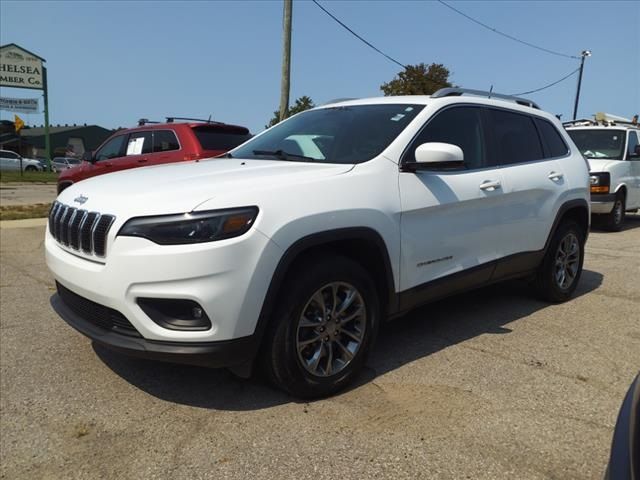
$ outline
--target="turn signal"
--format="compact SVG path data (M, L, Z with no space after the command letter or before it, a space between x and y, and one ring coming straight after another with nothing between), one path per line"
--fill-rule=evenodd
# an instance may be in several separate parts
M609 193L609 186L603 186L591 185L590 189L591 193Z

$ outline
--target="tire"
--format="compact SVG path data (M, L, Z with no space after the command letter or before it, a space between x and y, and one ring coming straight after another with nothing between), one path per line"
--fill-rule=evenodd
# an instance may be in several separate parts
M603 221L602 225L605 230L612 231L621 231L625 217L625 196L623 192L617 192L612 211L608 214L602 216Z
M324 255L298 265L283 286L276 310L264 339L261 364L267 377L273 385L296 397L310 399L326 397L344 388L354 380L363 367L370 349L375 339L380 321L380 308L375 285L368 273L357 263L345 257Z
M32 166L27 166L25 169L25 171L30 172L38 171L38 169L36 167Z
M535 285L540 297L544 300L554 303L565 302L571 298L579 282L583 267L584 257L585 232L579 224L571 220L562 223L554 233L544 258L536 274Z

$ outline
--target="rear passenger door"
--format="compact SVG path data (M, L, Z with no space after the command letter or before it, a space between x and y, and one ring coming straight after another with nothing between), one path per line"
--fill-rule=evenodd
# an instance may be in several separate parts
M543 250L563 194L567 190L567 186L562 166L562 158L569 155L569 149L560 136L555 127L549 121L519 112L504 109L486 108L487 124L492 135L490 153L494 162L500 165L503 179L504 202L505 208L498 212L504 216L498 220L502 226L499 257L504 257L519 253Z
M149 162L152 164L158 164L175 162L185 160L184 155L180 155L180 151L181 147L175 132L172 130L166 129L168 130L153 130L153 152L149 157Z

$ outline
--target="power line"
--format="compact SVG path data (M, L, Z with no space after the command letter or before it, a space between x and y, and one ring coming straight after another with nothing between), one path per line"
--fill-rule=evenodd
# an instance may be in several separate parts
M326 9L316 0L312 0L322 11L353 35L368 46L389 60L406 70L408 66L403 64L380 50L368 41L354 31ZM488 29L524 44L558 55L573 58L578 58L551 51L522 41L494 29L472 18L450 6L441 0L437 0L442 4L454 10L464 16ZM523 95L537 92L551 87L565 80L576 73L579 68L569 74L554 82L537 89L512 95ZM451 85L427 76L428 80L446 87Z
M405 70L409 67L403 64L392 57L383 52L361 36L355 32L325 8L316 0L312 0L320 9L341 26L361 41L374 50L392 62L400 66ZM426 75L426 78L430 81L445 87L449 87L451 83L447 83L436 79Z
M470 16L441 0L436 0L441 4L462 16L475 23L495 33L512 40L538 50L558 56L574 59L580 59L580 57L566 54L558 52L542 47L536 45L517 38L496 29Z
M544 90L553 86L567 79L577 73L580 69L579 67L571 72L567 75L554 82L537 89L520 93L513 94L511 95L515 96L525 95L538 92Z
M368 46L394 63L398 65L404 69L406 69L406 65L405 65L383 52L365 39L359 35L341 21L326 9L316 0L312 0L316 5L330 17L353 35L364 43Z

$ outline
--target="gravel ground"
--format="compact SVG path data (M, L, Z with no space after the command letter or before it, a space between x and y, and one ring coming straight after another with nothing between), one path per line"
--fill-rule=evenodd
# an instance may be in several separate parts
M341 395L310 403L300 403L255 380L239 380L226 371L156 363L123 357L91 343L55 316L48 303L55 287L43 260L43 226L16 228L3 226L0 231L0 477L8 479L115 478L235 479L436 478L601 479L604 472L617 413L625 392L640 367L640 216L633 215L622 233L591 232L583 276L575 299L563 305L548 305L533 299L525 283L504 284L432 304L384 326L377 345L359 384Z

